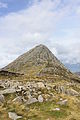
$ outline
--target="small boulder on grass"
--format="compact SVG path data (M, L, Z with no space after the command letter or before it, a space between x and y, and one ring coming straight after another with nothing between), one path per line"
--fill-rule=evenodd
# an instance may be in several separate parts
M38 101L41 102L43 102L43 98L42 95L39 95L38 97Z
M30 104L38 102L39 101L35 98L31 97L32 98L29 98L26 104Z
M8 114L10 119L11 118L12 120L16 120L22 118L22 116L18 116L15 112L9 112Z
M60 111L60 108L55 108L53 109L51 110L53 111Z
M37 85L38 88L45 88L45 86L43 82L38 82Z
M60 101L56 103L58 104L61 105L67 105L68 101L67 99L63 100Z

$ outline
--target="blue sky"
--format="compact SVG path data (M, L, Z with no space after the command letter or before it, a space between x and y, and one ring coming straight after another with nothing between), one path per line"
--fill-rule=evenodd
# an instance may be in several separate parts
M6 15L12 12L16 12L22 9L26 9L28 7L33 3L29 1L31 0L0 0L0 2L5 4L7 6L5 7L1 7L0 10L0 16L3 15L1 16Z
M35 46L39 44L43 44L47 45L54 54L65 64L75 64L80 63L80 0L0 0L0 67L2 67L6 65L25 52Z

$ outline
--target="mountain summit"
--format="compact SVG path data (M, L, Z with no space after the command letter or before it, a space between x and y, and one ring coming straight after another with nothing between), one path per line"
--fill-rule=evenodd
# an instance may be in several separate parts
M3 70L11 72L20 73L22 73L29 76L42 76L52 78L54 76L67 77L72 74L69 70L67 70L64 66L54 55L46 46L41 44L42 45L39 45L29 51L25 53L19 57L14 61L7 66L2 69Z

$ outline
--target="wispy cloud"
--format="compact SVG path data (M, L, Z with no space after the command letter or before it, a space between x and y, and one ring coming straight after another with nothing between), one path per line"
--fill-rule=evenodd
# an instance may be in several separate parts
M80 14L76 14L77 6L79 7L79 0L68 0L66 3L66 0L57 0L41 0L39 3L38 0L34 0L33 4L30 7L15 13L11 13L6 16L2 17L0 17L0 59L2 56L3 60L0 61L1 65L2 66L9 63L10 62L14 59L21 54L25 52L34 46L41 43L47 45L58 58L65 62L73 62L74 53L76 58L75 60L76 64L80 59L79 55L80 51L78 47L77 49L77 45L80 45L80 34L79 36L80 27L78 23L80 22L80 19L76 19L78 18ZM74 48L75 46L75 52L74 52ZM5 57L8 55L10 57Z

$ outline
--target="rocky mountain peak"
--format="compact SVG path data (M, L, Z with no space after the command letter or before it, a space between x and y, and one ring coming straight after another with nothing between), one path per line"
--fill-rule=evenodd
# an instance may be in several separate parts
M47 48L45 45L41 44L35 47L42 48Z
M51 75L51 78L56 75L61 76L70 76L68 75L72 73L64 67L64 66L55 56L45 45L40 44L40 45L37 46L27 52L20 56L14 61L7 66L3 68L3 70L11 72L20 73L22 73L27 74L31 76L31 75L35 76L36 75L42 76L46 76L46 75L50 77Z
M41 44L37 46L27 52L19 57L21 60L21 58L25 58L27 61L27 59L31 59L35 58L37 61L36 57L37 58L45 59L43 58L48 59L50 58L48 57L54 57L54 56L48 48L44 45Z

